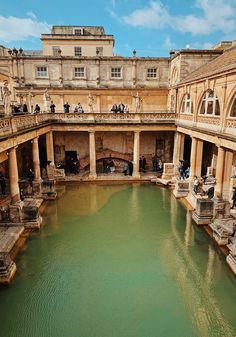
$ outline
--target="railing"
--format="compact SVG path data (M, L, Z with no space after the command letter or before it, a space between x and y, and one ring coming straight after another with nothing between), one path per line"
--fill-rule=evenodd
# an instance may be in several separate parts
M26 131L32 129L37 128L43 125L52 124L68 123L73 124L134 124L170 124L175 123L175 114L171 113L163 112L157 113L111 113L80 113L82 114L74 113L49 113L33 114L29 114L18 116L9 117L0 119L0 139L10 135Z

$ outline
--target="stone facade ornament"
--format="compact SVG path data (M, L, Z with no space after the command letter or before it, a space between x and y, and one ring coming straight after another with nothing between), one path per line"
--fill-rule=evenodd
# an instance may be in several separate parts
M141 110L141 108L143 100L139 95L138 91L134 97L135 101L135 112L140 112Z
M10 101L11 92L8 87L8 81L6 80L3 81L2 91L2 95L4 107L4 112L6 116L9 116L11 114L11 110Z
M91 94L90 92L88 98L88 105L90 114L91 113L93 112L94 98Z
M51 98L48 92L48 89L45 89L43 97L44 105L45 112L49 112L50 110L50 106Z

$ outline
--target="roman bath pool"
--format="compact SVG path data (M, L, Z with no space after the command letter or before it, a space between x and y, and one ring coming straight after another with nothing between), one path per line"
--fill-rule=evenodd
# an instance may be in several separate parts
M150 185L130 184L86 184L68 185L60 194L57 200L48 204L44 214L44 225L40 232L33 233L16 260L18 272L10 287L0 289L0 337L217 337L236 337L236 279L225 264L225 259L205 232L192 223L191 214L171 194L169 190Z

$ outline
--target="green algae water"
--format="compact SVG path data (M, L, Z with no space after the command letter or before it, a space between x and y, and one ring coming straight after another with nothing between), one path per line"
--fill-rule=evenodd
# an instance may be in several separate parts
M191 221L191 214L173 197L169 191L155 186L134 184L110 185L81 184L66 186L56 201L48 204L44 214L45 224L41 231L33 234L16 260L18 272L11 286L0 290L0 337L236 337L236 280L226 265L224 258L202 229L195 226Z

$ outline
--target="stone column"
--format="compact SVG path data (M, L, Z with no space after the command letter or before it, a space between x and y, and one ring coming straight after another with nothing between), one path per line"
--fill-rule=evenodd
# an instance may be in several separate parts
M97 95L96 98L96 108L98 113L102 112L101 111L101 102L100 95Z
M193 179L196 174L195 171L196 173L196 161L197 145L197 139L194 137L192 137L191 151L190 164L190 180L194 180Z
M195 163L195 172L196 176L201 177L202 163L203 147L203 141L198 139L197 142L196 160Z
M216 168L216 180L215 193L215 197L220 199L222 198L223 186L224 167L225 155L225 149L221 147L218 147L217 165Z
M39 154L38 139L37 137L33 139L32 144L33 159L34 173L34 180L38 182L41 180L40 163Z
M179 160L183 159L184 151L184 139L185 135L178 132L175 132L174 141L173 162L173 163L175 166L175 173L178 173Z
M46 145L47 157L47 161L51 161L54 165L54 151L53 136L53 132L51 131L47 133L46 134Z
M96 174L96 152L95 137L95 133L94 131L90 131L89 134L89 147L90 165L90 171L89 178L93 180L96 179L97 175Z
M223 182L222 195L224 200L226 200L231 201L232 183L231 185L232 180L231 179L232 175L233 161L233 152L226 150L225 156L224 167Z
M9 150L9 172L10 192L12 204L13 203L20 201L20 192L18 180L19 180L17 163L16 150L16 148L14 147L10 149Z
M134 131L134 141L133 158L133 177L138 178L140 178L139 167L140 149L140 131Z

